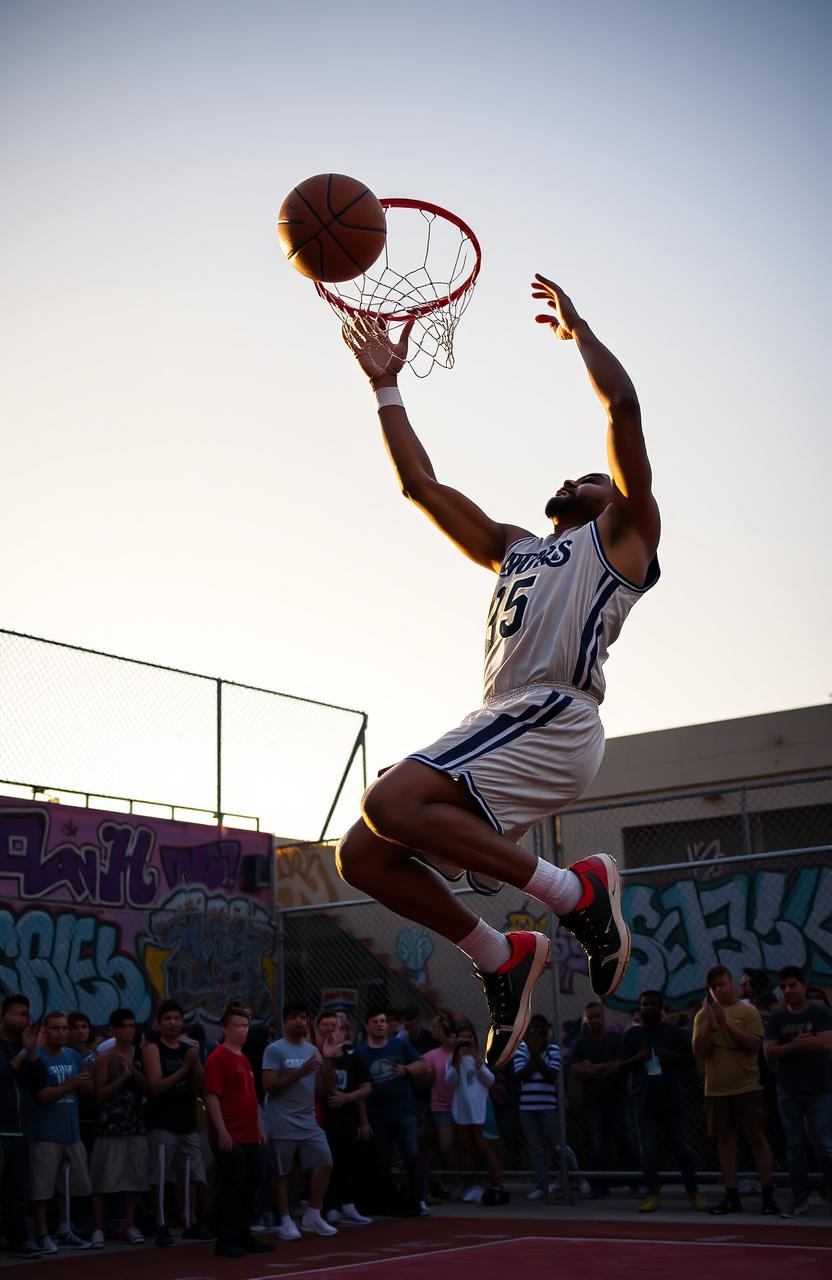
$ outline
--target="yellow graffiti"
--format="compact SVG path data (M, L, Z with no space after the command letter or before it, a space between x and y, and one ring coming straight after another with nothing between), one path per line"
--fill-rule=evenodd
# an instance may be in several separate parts
M529 910L524 910L507 914L507 930L536 931L548 935L548 914L545 910L539 917L535 917Z
M160 999L165 997L165 983L164 968L173 951L173 948L163 948L149 944L145 947L143 959L147 975L152 987Z
M334 867L333 846L329 844L304 844L276 849L278 902L281 907L287 907L320 903L335 902L344 895L345 887L338 877Z

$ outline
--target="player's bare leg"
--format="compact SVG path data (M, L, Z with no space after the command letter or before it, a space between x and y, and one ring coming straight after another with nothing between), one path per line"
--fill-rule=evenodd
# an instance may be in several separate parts
M503 837L487 824L478 805L463 784L416 761L405 760L385 773L364 795L363 819L350 830L339 845L338 864L342 877L397 912L441 934L472 958L486 991L493 1020L486 1053L492 1065L506 1063L524 1032L529 1015L531 990L543 971L548 954L548 941L537 933L517 933L504 936L479 919L451 893L446 883L420 861L415 851L510 884L537 898L562 918L587 951L594 989L602 996L611 993L621 980L629 955L629 933L621 915L617 866L607 855L590 856L566 870L549 865Z

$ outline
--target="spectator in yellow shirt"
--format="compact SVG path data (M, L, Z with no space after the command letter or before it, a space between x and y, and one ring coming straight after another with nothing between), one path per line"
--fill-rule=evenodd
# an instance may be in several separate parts
M736 1213L742 1210L737 1184L737 1130L741 1126L750 1147L762 1187L762 1213L775 1216L779 1210L773 1194L773 1160L764 1125L763 1094L759 1071L758 1056L763 1037L763 1024L759 1013L753 1006L740 1002L737 988L729 970L722 964L709 969L707 976L707 996L695 1018L692 1045L695 1061L704 1079L705 1104L709 1135L717 1141L719 1158L725 1186L725 1196L709 1211L716 1215Z

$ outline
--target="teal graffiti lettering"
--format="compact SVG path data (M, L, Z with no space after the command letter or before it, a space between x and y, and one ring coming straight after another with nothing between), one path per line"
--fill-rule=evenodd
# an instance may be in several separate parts
M824 983L832 972L832 869L815 867L789 873L778 870L728 876L716 882L701 882L694 878L676 881L663 887L626 882L623 893L623 909L632 931L632 961L613 1002L624 1007L634 1006L642 989L662 990L667 1000L676 1004L701 997L706 972L713 964L726 964L737 977L744 967L762 968L774 974L785 964L801 965L810 980Z
M16 914L7 909L0 910L0 982L7 991L22 992L30 998L32 1018L38 1019L51 1009L81 1009L95 1025L105 1024L114 1008L124 1006L133 1009L139 1022L149 1018L151 1010L150 991L142 970L133 958L119 951L119 931L116 926L90 915L81 915L68 911L53 915L36 907Z

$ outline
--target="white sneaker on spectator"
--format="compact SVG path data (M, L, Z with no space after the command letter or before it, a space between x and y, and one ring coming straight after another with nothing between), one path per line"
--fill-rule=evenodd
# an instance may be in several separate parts
M279 1238L285 1241L292 1241L301 1239L301 1233L294 1221L289 1217L285 1217L280 1220L276 1228L276 1233Z
M341 1221L357 1225L372 1225L373 1219L360 1213L354 1203L347 1203L342 1206L342 1210L340 1216ZM327 1220L331 1221L330 1215L327 1215Z
M71 1248L78 1250L85 1250L91 1248L91 1243L76 1234L71 1227L67 1230L58 1234L57 1238L59 1246Z
M419 1201L418 1216L423 1217L431 1216L430 1210L427 1204L424 1200Z
M583 1197L589 1197L592 1192L591 1184L585 1179L581 1179L578 1185L579 1194Z
M145 1238L139 1230L135 1228L130 1228L125 1231L125 1240L130 1244L141 1244L145 1242Z
M49 1234L38 1237L37 1242L37 1246L42 1254L50 1254L58 1252L58 1245Z
M97 1229L93 1231L90 1241L91 1248L99 1249L104 1247L104 1234L102 1230Z
M338 1234L337 1229L324 1221L319 1211L307 1209L302 1218L301 1223L301 1231L322 1236L333 1236Z
M482 1200L483 1190L482 1186L473 1186L466 1190L463 1196L463 1202L468 1203L478 1203Z
M539 1188L536 1188L529 1193L525 1197L528 1202L538 1202L545 1199L547 1193Z
M326 1221L332 1225L336 1225L342 1222L343 1220L341 1212L335 1208L331 1208L326 1215Z

